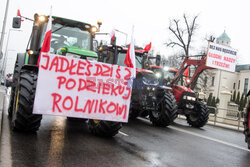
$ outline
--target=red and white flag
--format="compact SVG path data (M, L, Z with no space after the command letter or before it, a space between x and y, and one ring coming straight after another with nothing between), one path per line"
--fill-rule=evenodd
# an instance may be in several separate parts
M152 46L151 41L149 44L145 46L144 50L145 52L149 52L150 48L151 50L151 44Z
M131 42L128 48L128 49L124 62L128 67L136 69L134 68L136 68L135 57L134 42L133 34L133 30L132 28ZM132 77L135 77L135 73L133 73Z
M110 33L110 37L113 42L115 39L115 29L113 29Z
M189 67L187 67L183 74L184 74L185 78L186 76L186 81L189 80Z
M21 21L25 21L21 19L23 18L22 17L19 9L17 11L17 15L20 16Z
M51 44L51 40L52 26L52 8L51 6L49 18L46 31L45 36L42 47L40 53L39 58L37 64L38 68L39 67L40 57L42 52L47 53L50 51Z

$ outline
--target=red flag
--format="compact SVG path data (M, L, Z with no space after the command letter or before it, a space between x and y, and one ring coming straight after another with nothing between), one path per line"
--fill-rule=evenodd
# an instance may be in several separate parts
M151 49L151 41L149 44L145 46L144 51L147 52Z
M115 30L113 29L110 33L110 37L113 42L115 38Z
M126 63L127 67L129 67L134 68L134 64L132 63L131 56L131 52L130 54L131 50L130 52L131 45L131 43L128 48L128 49L124 62L125 65Z
M183 74L184 74L184 78L185 76L187 81L189 78L189 67L187 67Z
M47 53L50 51L51 41L52 25L52 17L51 15L52 11L51 9L50 14L48 22L45 36L42 47L40 53L39 58L38 60L37 65L39 68L40 57L42 52Z
M125 64L129 67L132 68L136 68L135 60L135 56L134 43L133 35L133 31L132 30L131 42L128 48L128 50L125 58L124 63ZM132 77L135 77L135 73L134 74L133 72Z
M17 15L20 16L22 22L23 21L25 20L22 20L22 17L19 9L17 11Z

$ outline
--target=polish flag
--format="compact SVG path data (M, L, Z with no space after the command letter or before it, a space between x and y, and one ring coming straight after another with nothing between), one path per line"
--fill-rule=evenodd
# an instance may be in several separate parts
M189 80L189 67L187 67L183 74L184 74L185 78L186 76L186 81Z
M25 20L22 20L22 17L19 9L17 11L17 15L20 16L22 22L23 21Z
M110 33L110 37L113 42L115 39L115 29L113 29Z
M128 67L133 68L135 69L136 67L135 60L135 56L134 43L133 32L132 30L131 42L128 48L128 49L124 62ZM132 76L135 77L135 73L134 72Z
M149 51L151 48L151 41L149 44L145 46L144 50L145 52L149 52Z
M42 47L40 53L39 58L37 64L38 68L39 67L40 57L42 52L47 53L50 51L51 44L51 40L52 26L52 9L51 7L50 14L48 22L45 36Z

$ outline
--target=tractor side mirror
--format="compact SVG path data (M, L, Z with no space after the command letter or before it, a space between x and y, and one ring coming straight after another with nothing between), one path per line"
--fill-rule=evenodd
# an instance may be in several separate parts
M160 66L161 60L161 56L160 55L156 55L156 65L159 66Z
M20 28L21 26L21 18L19 17L13 17L12 29L13 28Z

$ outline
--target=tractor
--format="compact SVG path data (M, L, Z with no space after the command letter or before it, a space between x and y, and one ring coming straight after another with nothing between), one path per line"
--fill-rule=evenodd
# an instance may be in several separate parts
M205 65L206 59L206 55L198 55L194 57L202 57L199 59L189 59L191 58L186 56L179 70L169 68L161 66L157 66L153 65L150 66L151 70L155 72L155 74L161 82L162 85L170 86L177 102L178 106L178 113L186 116L188 124L194 127L203 127L207 123L209 116L209 112L207 107L201 99L199 99L198 94L193 91L193 89L198 78L202 71L206 69L212 69ZM185 70L192 65L196 66L196 70L189 81L188 76L183 75ZM186 86L183 86L183 81L186 81Z
M248 100L248 105L247 103L246 111L243 124L244 126L244 132L243 132L245 136L245 141L248 145L248 149L250 149L250 128L249 130L250 124L250 100ZM247 95L249 98L250 94L250 90Z
M34 114L32 113L33 109L38 73L39 70L37 64L44 38L49 16L34 14L33 27L29 42L25 53L18 53L14 69L13 81L8 111L11 122L11 126L13 130L32 132L36 132L39 128L42 119L42 115ZM98 56L96 52L93 51L93 44L95 33L98 29L97 27L86 23L58 17L52 16L52 23L51 46L50 53L52 53L68 57L72 57L82 59L86 59L92 61L97 61ZM89 130L96 135L105 136L113 136L117 134L122 125L120 122L116 122L99 120L90 120L89 118L88 123ZM13 28L20 28L21 24L21 19L18 17L13 17ZM101 22L98 23L100 28ZM85 119L81 120L85 122Z
M140 116L143 117L149 117L151 122L155 126L165 127L171 124L177 116L177 106L176 101L174 97L170 91L171 88L166 86L160 86L158 81L153 72L154 71L147 70L149 63L147 57L147 52L144 52L144 50L138 48L138 50L135 50L136 72L136 78L133 79L133 85L130 107L129 118L134 119ZM122 66L126 66L124 62L128 48L126 47L117 46L114 41L111 45L106 45L100 46L99 51L99 61L111 64Z

